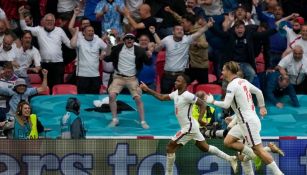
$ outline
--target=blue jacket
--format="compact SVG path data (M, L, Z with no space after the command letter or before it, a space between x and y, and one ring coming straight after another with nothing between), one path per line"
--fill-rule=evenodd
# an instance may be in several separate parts
M277 98L275 97L280 97L288 94L292 102L293 106L297 107L300 106L297 98L295 89L294 89L293 85L289 84L289 85L287 88L283 89L282 90L279 86L278 80L279 82L280 73L278 72L271 72L273 73L268 73L266 79L266 87L265 91L266 99L268 100L275 105L279 102Z

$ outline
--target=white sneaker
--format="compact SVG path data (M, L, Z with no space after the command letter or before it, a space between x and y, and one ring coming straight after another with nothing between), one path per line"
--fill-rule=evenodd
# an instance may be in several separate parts
M119 123L119 120L117 118L113 118L112 120L108 125L109 129L110 128L116 127Z
M141 121L141 125L143 129L149 129L150 128L148 124L147 125L146 121Z
M230 163L233 170L234 174L238 173L238 169L239 171L238 166L238 161L236 156L231 156L231 158Z

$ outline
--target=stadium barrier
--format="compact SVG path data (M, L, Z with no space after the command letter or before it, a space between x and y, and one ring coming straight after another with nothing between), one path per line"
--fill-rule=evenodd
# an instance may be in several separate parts
M140 137L137 139L130 138L126 139L113 137L108 139L65 140L9 140L4 139L0 140L0 145L1 149L0 156L0 174L29 174L33 175L40 174L54 174L77 175L81 174L106 175L163 175L166 160L165 149L169 139L150 139L146 137ZM193 142L189 142L186 146L182 147L176 154L176 165L174 171L174 175L194 175L198 174L209 175L227 175L232 174L230 165L225 161L213 155L201 152L194 146ZM305 175L307 162L307 138L286 137L284 138L266 138L262 144L267 145L270 141L281 147L285 152L286 156L281 158L278 154L273 154L277 164L286 175ZM209 140L208 143L212 144L231 155L235 154L234 151L227 149L223 146L223 141L219 139ZM256 173L267 175L272 174L264 167L261 171Z

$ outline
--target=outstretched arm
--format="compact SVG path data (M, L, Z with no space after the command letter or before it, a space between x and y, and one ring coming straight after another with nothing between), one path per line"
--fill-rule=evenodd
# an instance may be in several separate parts
M75 27L74 29L75 21L77 16L80 12L80 11L79 7L78 7L74 9L74 12L72 17L69 23L68 28L72 36L73 34L74 36L74 34L76 31Z
M142 90L153 96L161 101L167 101L171 100L169 96L170 95L165 94L161 94L149 88L148 87L145 83L141 82L140 87Z
M210 17L206 25L201 28L196 32L191 35L193 41L194 40L196 39L203 34L204 32L208 30L208 28L212 27L214 23L214 20L211 18Z
M47 90L47 77L48 71L45 69L42 70L43 77L43 81L40 87L37 88L37 92L40 93L46 90Z

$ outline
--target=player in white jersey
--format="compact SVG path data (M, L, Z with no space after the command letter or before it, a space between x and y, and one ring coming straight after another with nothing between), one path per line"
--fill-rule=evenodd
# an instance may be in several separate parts
M263 161L272 171L274 175L281 175L283 174L277 166L271 155L264 150L261 141L260 132L261 128L261 124L259 119L256 113L251 93L255 94L257 98L258 104L260 108L260 115L265 116L267 113L262 92L256 87L250 83L246 80L237 77L237 73L239 70L239 65L235 62L231 61L224 64L222 72L224 79L228 81L229 83L227 87L226 94L224 101L215 101L212 95L207 95L206 99L207 103L211 103L215 105L226 109L231 106L235 113L238 117L238 124L233 127L229 132L224 141L225 146L236 150L241 151L251 159L255 159L257 154ZM237 142L241 139L246 139L248 146L240 142Z
M236 156L230 156L220 150L216 146L208 145L205 140L199 129L199 125L197 121L192 117L192 108L193 104L198 104L200 111L200 115L203 116L205 112L205 105L203 101L199 99L193 94L187 91L187 83L189 82L189 78L185 75L179 75L175 81L175 85L176 91L169 94L161 94L154 91L149 88L142 82L140 86L142 90L149 93L149 94L162 101L174 100L175 109L175 113L181 127L181 130L177 132L175 136L173 136L171 140L167 146L167 150L166 175L173 175L173 167L175 160L175 154L176 150L183 146L192 139L196 141L195 145L202 151L211 153L230 162L233 169L235 173L238 171L237 166L237 161Z

